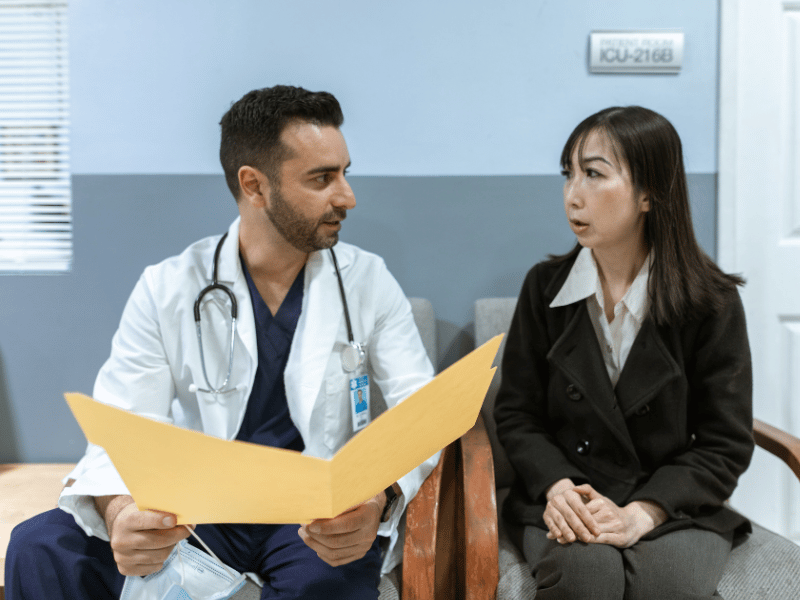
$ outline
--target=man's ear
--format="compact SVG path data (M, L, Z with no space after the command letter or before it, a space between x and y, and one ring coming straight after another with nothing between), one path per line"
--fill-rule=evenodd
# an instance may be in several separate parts
M243 165L238 172L238 176L241 198L240 199L257 206L265 206L269 195L269 184L265 175L257 169L247 165Z

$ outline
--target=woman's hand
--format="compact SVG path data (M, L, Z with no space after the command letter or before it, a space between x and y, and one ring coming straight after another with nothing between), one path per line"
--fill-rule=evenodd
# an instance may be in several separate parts
M547 503L543 518L549 530L547 538L556 540L562 544L570 543L578 540L588 543L595 541L597 535L601 534L601 529L588 508L584 497L570 479L561 479L548 488L546 495Z
M600 494L589 485L585 484L573 488L573 492L580 495L586 503L585 507L592 516L599 528L599 532L590 543L601 543L610 545L620 548L628 548L667 519L665 511L655 502L647 501L635 501L621 508L608 498Z

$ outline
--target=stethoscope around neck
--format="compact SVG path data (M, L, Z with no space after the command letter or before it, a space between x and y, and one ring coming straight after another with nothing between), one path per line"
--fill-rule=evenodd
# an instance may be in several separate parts
M200 388L193 383L189 387L189 392L202 392L217 395L226 394L247 387L242 384L233 387L229 387L234 358L235 337L237 329L236 323L238 311L236 298L231 289L218 281L218 262L222 246L228 235L227 231L219 240L214 253L211 284L201 290L196 298L193 311L196 328L202 370L207 388ZM220 387L216 388L211 384L207 372L203 346L200 309L202 300L206 295L215 290L219 290L225 293L231 301L231 315L229 357L226 376ZM354 372L364 363L365 353L363 344L355 342L344 287L335 252L330 248L332 258L339 286L344 312L349 344L342 351L341 355L342 367L347 372Z

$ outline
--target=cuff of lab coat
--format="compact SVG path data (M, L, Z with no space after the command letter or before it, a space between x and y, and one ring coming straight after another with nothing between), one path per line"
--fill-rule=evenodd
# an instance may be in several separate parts
M77 525L81 527L87 536L93 536L101 539L105 541L109 541L109 535L104 521L97 511L95 505L93 496L69 494L62 494L58 502L58 507L73 516Z
M107 541L109 537L104 518L97 512L94 497L110 495L130 495L129 491L102 448L90 444L84 457L63 480L65 484L72 479L71 485L63 489L58 502L58 507L73 516L76 522L88 536L94 536Z
M392 533L396 531L399 523L404 514L409 502L414 498L422 484L438 463L440 456L440 452L439 451L415 469L396 482L402 491L397 500L398 503L390 519L386 522L380 524L378 531L378 535L389 537Z
M379 523L378 535L386 537L390 537L396 530L407 505L405 490L397 497L397 505L391 517L388 521Z

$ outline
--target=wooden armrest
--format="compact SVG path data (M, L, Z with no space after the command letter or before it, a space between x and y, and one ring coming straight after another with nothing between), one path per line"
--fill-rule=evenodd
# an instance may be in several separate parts
M461 438L461 457L462 461L465 562L465 599L470 600L487 599L494 600L499 579L498 562L498 519L492 451L483 419L480 415L475 426Z
M460 599L475 600L494 600L499 579L498 564L498 529L492 453L483 419L479 416L475 426L461 438L444 449L437 467L426 480L407 509L403 570L402 598L418 600Z
M754 418L753 425L753 433L756 444L781 459L790 467L798 479L800 479L800 439L790 434Z
M454 482L455 470L456 441L445 448L435 469L427 478L407 508L402 574L402 599L431 600L448 597L447 592L448 583L442 579L455 571L454 537L448 530L439 535L442 529L448 529L452 524L455 496Z

